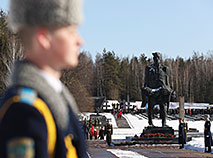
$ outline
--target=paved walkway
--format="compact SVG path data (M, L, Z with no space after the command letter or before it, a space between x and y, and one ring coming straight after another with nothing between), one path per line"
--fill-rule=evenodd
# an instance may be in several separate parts
M118 128L130 128L130 127L128 123L124 117L122 115L121 118L117 118L116 121Z
M118 157L133 158L134 156L138 158L199 158L203 157L208 158L213 158L213 154L200 152L196 151L183 149L179 149L179 146L175 145L162 146L162 145L155 146L151 145L131 146L118 146L110 147L106 145L105 141L101 140L89 140L88 143L89 150L89 154L91 158L116 158Z

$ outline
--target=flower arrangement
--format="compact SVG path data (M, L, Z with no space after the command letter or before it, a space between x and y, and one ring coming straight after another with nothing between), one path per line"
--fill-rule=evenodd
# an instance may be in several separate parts
M173 138L177 136L170 134L168 134L166 135L162 133L157 133L153 134L146 134L142 135L142 138L152 138L150 137L155 138L160 138L158 137L165 138Z
M169 134L165 136L168 137L174 138L175 136L176 135Z
M163 135L161 133L158 133L154 134L154 137L161 137Z
M162 132L161 137L165 137L165 133L164 135Z
M149 134L149 137L154 137L154 134Z

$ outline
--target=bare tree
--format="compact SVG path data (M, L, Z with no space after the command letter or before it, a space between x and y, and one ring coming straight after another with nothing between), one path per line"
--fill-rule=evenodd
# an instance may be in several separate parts
M93 83L94 67L91 57L85 52L81 52L79 56L79 65L74 69L72 69L64 70L62 76L61 80L68 88L73 95L79 107L80 111L94 111L94 100L91 98L93 94L93 87L94 87Z
M11 33L7 26L6 15L1 9L0 16L0 97L4 92L4 91L8 85L8 76L10 75L11 71L11 67L14 61L18 59L22 59L23 57L23 49L19 39L17 36Z

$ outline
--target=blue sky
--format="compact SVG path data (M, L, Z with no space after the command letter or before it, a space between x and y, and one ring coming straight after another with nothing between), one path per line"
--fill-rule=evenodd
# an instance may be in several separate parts
M81 49L90 52L94 60L97 53L101 53L105 47L107 51L114 51L118 57L126 57L139 56L143 53L150 57L152 52L157 51L161 52L164 57L170 57L175 58L178 56L185 58L189 58L193 55L193 51L197 51L206 54L209 50L213 50L213 0L84 0L84 21L79 30L84 40L84 45ZM8 0L1 0L0 5L4 10L8 10Z

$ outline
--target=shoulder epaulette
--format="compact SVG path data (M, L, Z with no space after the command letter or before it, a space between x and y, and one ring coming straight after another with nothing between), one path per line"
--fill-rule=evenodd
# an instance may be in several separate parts
M53 117L50 110L45 102L37 96L37 92L33 89L24 87L25 88L22 88L18 89L18 95L13 96L11 97L7 100L5 102L0 109L0 121L1 121L7 111L12 104L15 103L20 102L25 103L31 105L37 109L41 114L44 118L45 122L46 122L47 130L48 136L47 134L48 146L48 151L49 157L53 157L56 144L57 135L56 125Z
M20 88L18 93L20 101L21 102L32 105L35 101L37 97L37 95L36 91L30 88Z

